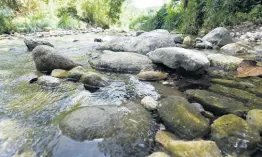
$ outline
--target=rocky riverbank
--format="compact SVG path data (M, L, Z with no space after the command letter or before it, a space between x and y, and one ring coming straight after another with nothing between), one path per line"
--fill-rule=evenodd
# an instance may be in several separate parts
M109 38L104 34L111 31L100 30L88 42L79 38L64 43L79 47L73 50L57 42L53 43L49 36L36 39L31 36L26 36L25 44L29 51L25 52L32 58L29 70L41 72L27 77L25 86L33 85L36 91L60 93L61 97L55 96L57 100L51 102L46 100L49 106L60 100L63 107L62 112L55 112L51 119L57 121L54 125L58 127L60 134L52 148L48 150L35 152L41 154L46 151L47 156L68 156L75 153L80 157L87 155L84 153L94 153L90 156L112 156L116 157L137 156L163 157L167 156L182 157L218 157L222 156L245 157L261 156L260 148L261 142L261 130L262 124L260 119L262 111L262 73L257 72L257 76L239 77L239 68L255 68L245 59L251 59L259 65L262 54L247 43L233 37L229 30L219 27L200 38L195 38L178 34L170 33L165 30L156 30L149 32L119 32ZM67 100L62 98L64 94L70 91L75 95L78 103L67 104ZM72 148L70 150L64 145L67 141ZM84 150L84 147L93 148L93 151ZM249 76L250 71L244 73ZM31 101L36 101L32 97ZM21 154L16 152L12 154ZM86 45L92 46L87 48Z

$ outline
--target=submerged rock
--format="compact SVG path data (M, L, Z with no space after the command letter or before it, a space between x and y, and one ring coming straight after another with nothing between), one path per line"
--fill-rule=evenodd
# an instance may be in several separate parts
M128 52L120 52L104 51L99 57L92 59L89 60L91 66L97 69L102 70L112 71L117 72L130 73L138 72L144 69L146 69L151 70L153 67L152 61L146 56L134 53Z
M150 81L155 81L162 80L166 79L168 75L165 73L160 72L156 71L144 71L140 72L138 75L137 73L137 77L139 80Z
M81 78L82 83L84 84L85 88L90 89L88 88L93 89L97 89L101 87L104 87L108 85L108 82L104 80L101 76L96 73L92 72L87 72L89 73L84 74Z
M202 70L206 70L209 67L210 63L206 56L200 52L186 49L182 48L174 47L171 47L167 48L161 48L151 52L148 54L150 59L154 62L152 63L161 63L165 65L170 68L175 69L182 68L186 70L187 71L196 73Z
M208 57L209 61L210 59L211 66L215 66L220 67L226 70L233 71L234 71L238 68L239 64L243 61L243 59L236 57L220 54L212 54L208 55Z
M33 59L36 66L36 69L39 71L49 73L53 70L56 69L70 70L73 68L77 66L78 65L65 56L57 52L56 51L54 48L48 46L40 45L41 46L37 46L33 51Z
M235 114L238 115L242 115L248 111L248 109L245 105L245 104L235 99L223 96L204 90L187 90L186 93L190 100L195 101L201 104L204 108L204 109L213 113L216 115L223 115L229 113Z
M69 71L68 74L67 78L70 80L75 81L79 81L81 79L82 75L83 75L88 72L87 71L87 70L82 67L83 66L80 66L76 67Z
M207 119L206 119L184 98L183 97L169 96L161 101L161 105L158 110L160 117L163 121L166 127L172 131L174 133L181 138L186 139L192 139L199 138L204 136L208 133L209 127L209 123Z
M149 136L153 128L151 116L142 106L132 103L130 103L123 106L102 106L84 107L74 111L68 114L62 121L59 126L63 134L72 138L75 140L79 141L100 139L102 140L99 144L99 149L106 154L116 157L129 156L147 156L150 149L150 145Z
M155 100L153 100L155 99L149 96L144 97L141 101L141 103L146 109L151 110L155 110L158 106L158 102Z
M262 110L256 109L249 111L246 118L248 124L252 125L253 126L261 133L262 133Z
M158 48L175 46L175 44L172 37L167 30L155 30L150 32L145 32L140 35L136 37L123 37L114 39L108 42L106 42L101 45L101 49L106 50L118 51L131 52L145 54Z
M62 78L66 78L68 75L68 71L66 70L58 69L54 69L51 74L52 77Z
M27 47L29 51L31 51L35 48L40 45L47 45L48 46L53 47L55 46L50 43L46 41L41 41L30 39L24 39L24 42Z
M217 27L219 28L216 28L210 32L202 38L203 41L207 41L211 43L216 46L223 46L225 45L233 42L233 40L230 34L230 30L229 32L226 28L221 27Z
M246 121L241 118L231 114L230 115L226 115L221 117L214 121L214 122L211 127L211 138L216 142L219 147L224 153L229 154L235 156L249 156L253 153L255 152L258 147L258 145L261 141L261 138L258 132L249 125Z

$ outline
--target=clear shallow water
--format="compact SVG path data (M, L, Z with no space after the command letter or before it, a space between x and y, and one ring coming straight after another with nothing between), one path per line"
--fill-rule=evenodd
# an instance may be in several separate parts
M27 52L22 39L17 40L4 40L0 41L0 157L9 157L18 154L31 156L78 157L82 157L86 156L91 157L110 156L107 149L120 149L118 148L111 148L101 147L101 139L91 141L77 142L61 134L58 124L63 117L70 111L81 106L112 105L119 105L130 100L138 102L137 98L146 95L150 95L159 99L159 94L155 91L155 87L148 83L138 81L134 76L130 75L111 74L105 73L104 75L111 81L111 85L101 89L95 93L91 93L84 89L82 83L73 83L65 80L59 87L54 90L41 89L37 84L29 84L28 82L33 75L43 75L36 71L31 56L30 52ZM46 39L55 45L55 47L78 63L88 66L87 57L88 53L98 46L97 43L92 42L96 35L80 35L52 38ZM149 149L144 146L141 146L142 149ZM75 40L80 40L77 42L72 42Z

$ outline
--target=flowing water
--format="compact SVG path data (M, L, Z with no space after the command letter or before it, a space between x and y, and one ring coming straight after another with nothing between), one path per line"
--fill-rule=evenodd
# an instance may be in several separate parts
M128 101L140 101L140 97L147 95L157 98L161 95L167 95L171 90L175 94L180 94L174 90L162 88L168 88L157 83L153 84L146 82L140 82L132 74L116 74L102 73L113 82L109 86L101 89L95 93L91 93L85 89L81 83L75 83L64 80L62 84L57 88L52 90L40 88L36 83L29 84L29 81L36 75L43 75L36 71L30 52L27 52L22 38L15 40L1 40L0 43L0 157L9 157L17 154L21 154L25 156L43 156L66 157L77 157L88 156L90 157L111 156L100 150L99 143L104 139L99 139L91 141L78 142L62 135L58 125L62 118L70 111L81 106L90 106L111 104L118 105ZM93 41L95 37L100 37L97 35L86 34L82 35L74 35L63 37L52 37L44 39L49 41L55 45L55 47L75 61L88 67L88 56L90 52L94 51L98 44ZM79 40L76 42L72 41Z

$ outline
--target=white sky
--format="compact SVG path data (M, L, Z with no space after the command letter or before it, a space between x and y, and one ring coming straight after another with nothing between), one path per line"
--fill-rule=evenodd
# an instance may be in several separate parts
M134 5L138 8L145 8L157 6L161 6L166 2L171 1L169 0L133 0Z

